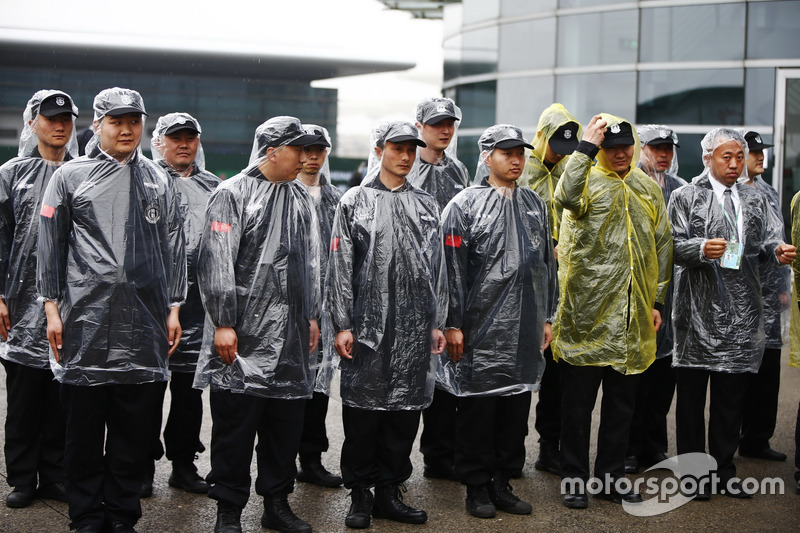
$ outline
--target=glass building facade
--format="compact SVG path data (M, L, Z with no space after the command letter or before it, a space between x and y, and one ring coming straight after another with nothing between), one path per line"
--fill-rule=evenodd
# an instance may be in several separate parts
M592 0L465 0L444 5L444 92L461 106L464 118L460 129L459 156L474 170L478 154L476 141L483 129L498 122L520 126L528 137L534 136L540 111L553 102L561 102L585 125L595 113L608 112L640 124L663 123L673 126L680 138L679 160L681 177L689 180L702 171L700 140L707 131L718 126L743 127L758 131L767 142L772 142L776 118L776 78L780 70L800 67L800 1L694 2L683 0L636 1ZM800 188L790 180L776 185L781 187L787 215L792 193ZM773 182L772 159L764 179ZM792 120L788 109L787 124Z

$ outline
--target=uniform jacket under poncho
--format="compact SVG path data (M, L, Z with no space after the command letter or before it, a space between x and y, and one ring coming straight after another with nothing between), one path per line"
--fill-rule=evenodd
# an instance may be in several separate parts
M655 360L656 338L652 315L656 302L663 304L669 283L672 266L672 238L660 187L636 165L638 161L638 146L625 180L601 164L592 167L592 158L580 152L583 142L572 156L555 192L556 201L564 209L559 236L559 305L553 329L552 350L555 358L576 366L610 366L624 374L642 373Z
M509 198L486 182L481 186L473 186L458 194L442 213L442 230L448 278L449 310L446 326L463 330L465 346L461 360L455 364L445 351L441 356L442 368L439 380L444 389L458 396L484 396L516 394L537 389L545 364L541 348L544 323L555 314L557 293L556 266L546 204L529 188L515 187Z
M198 283L207 315L202 348L195 375L194 388L203 388L210 384L213 390L227 390L264 397L287 399L310 398L312 391L315 361L309 353L309 319L317 320L319 313L319 248L317 224L311 199L305 188L295 181L273 183L266 179L255 165L225 181L214 191L208 203L198 259ZM233 327L238 337L238 355L232 365L226 365L214 349L214 336L217 327Z
M447 299L440 237L438 207L433 197L408 183L397 190L389 191L374 173L368 176L360 187L350 189L340 200L333 225L326 290L326 319L324 323L324 367L319 377L321 390L336 390L336 380L340 375L339 392L344 405L373 410L418 410L430 405L434 389L437 358L431 355L431 330L442 326ZM335 333L351 329L355 339L351 360L341 359L334 349Z
M8 307L11 324L7 343L0 339L0 357L31 368L50 369L49 346L46 335L46 321L43 303L39 301L36 286L37 251L39 216L44 191L58 165L41 158L37 149L32 157L19 157L11 159L0 168L0 293Z
M696 368L729 373L757 372L763 354L765 339L760 273L762 268L774 268L778 265L775 250L782 240L779 228L770 222L770 206L765 196L747 185L736 184L740 201L737 211L742 216L744 235L740 240L744 249L739 270L721 268L719 259L709 260L703 256L702 245L707 239L726 238L726 219L722 208L713 191L708 172L693 179L691 184L674 192L670 200L669 213L674 235L675 269L673 324L676 342L673 367Z
M171 177L177 195L183 223L183 228L186 245L187 271L187 294L185 303L181 306L180 321L183 332L178 348L169 358L170 371L194 373L202 342L205 317L197 281L197 258L200 240L204 226L205 214L208 198L221 181L217 176L205 170L196 171L187 177L182 177L166 165L163 159L158 162Z
M170 305L182 304L186 291L186 261L181 218L174 189L168 176L157 164L136 153L128 164L121 164L95 147L91 155L66 163L55 172L45 192L40 218L37 275L40 294L46 299L58 301L63 324L63 346L58 364L51 354L51 367L59 382L75 385L132 384L168 380L167 366L168 342L167 321Z
M441 212L454 196L469 186L469 174L464 164L457 159L453 159L445 153L437 165L419 158L418 171L409 175L409 183L427 192L435 198Z

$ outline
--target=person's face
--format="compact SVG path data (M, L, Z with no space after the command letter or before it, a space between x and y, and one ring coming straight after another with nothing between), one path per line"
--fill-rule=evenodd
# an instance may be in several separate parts
M271 155L268 151L269 160L273 163L271 171L273 176L277 179L282 180L294 180L303 168L303 164L308 160L303 146L291 146L287 145L279 149L267 149L272 150Z
M752 150L748 152L747 164L748 176L753 177L763 174L765 170L763 165L764 161L764 154L763 150Z
M455 119L447 118L435 124L422 124L420 134L427 147L436 151L443 151L449 146L455 131Z
M729 187L734 185L739 177L742 173L745 165L744 151L738 142L732 140L718 146L713 152L710 157L709 166L712 176L722 183Z
M491 152L487 158L486 163L490 171L490 179L496 180L502 184L509 186L521 176L525 160L525 151L523 146L508 148L496 148Z
M544 158L544 162L549 164L554 165L561 161L565 156L561 154L554 152L548 143L546 147L545 157Z
M190 168L194 161L199 147L200 140L196 131L189 129L182 129L163 136L162 138L164 159L170 167L178 171L184 171Z
M306 160L302 166L302 171L309 176L315 176L321 169L327 156L327 148L319 145L305 146L304 149Z
M141 140L143 129L143 123L140 113L128 113L123 115L113 116L106 115L103 119L100 125L100 148L108 154L119 161L127 159L136 149L139 145Z
M70 113L64 113L49 117L39 115L32 125L33 131L37 135L39 143L57 149L63 148L70 139L73 129L73 115Z
M665 144L650 145L646 145L642 147L645 156L652 166L652 171L662 172L666 172L671 166L674 155L674 149L672 144L663 143Z
M634 151L634 145L616 145L609 148L603 148L605 155L608 160L612 170L622 177L626 175L630 167Z
M377 148L377 154L381 159L381 164L382 172L386 172L397 177L403 178L410 172L416 156L416 151L417 145L412 141L405 141L397 143L386 141L383 150Z

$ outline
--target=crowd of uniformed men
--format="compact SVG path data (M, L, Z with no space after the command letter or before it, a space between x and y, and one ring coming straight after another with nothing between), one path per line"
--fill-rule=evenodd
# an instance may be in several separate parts
M330 137L326 129L285 116L271 118L256 129L248 167L224 182L205 169L199 120L180 111L158 118L152 137L152 161L141 153L146 108L138 91L110 87L94 98L93 135L79 158L74 122L79 110L65 91L37 91L24 109L18 156L0 168L0 354L7 376L6 459L9 485L7 507L26 508L37 497L68 501L71 528L80 532L132 532L141 514L140 498L151 497L155 462L165 453L172 467L168 485L217 500L216 533L241 532L241 512L250 497L250 462L258 438L256 493L264 498L263 527L283 532L310 532L312 526L294 514L287 499L296 481L351 489L346 526L366 529L374 518L425 524L428 514L402 501L421 416L425 477L458 480L466 486L466 510L475 517L532 513L531 505L516 496L509 481L522 475L532 391L539 390L535 426L540 438L536 468L579 483L562 484L563 505L585 509L590 476L602 481L601 498L635 504L642 496L617 480L667 459L667 415L676 391L677 452L709 452L720 484L697 482L687 495L705 501L715 494L750 497L737 481L733 454L782 462L787 456L769 447L777 412L783 314L792 302L793 246L786 244L777 192L762 179L765 144L757 133L717 127L702 139L704 172L688 184L677 175L678 136L666 125L635 126L614 115L598 114L584 127L559 103L544 109L531 144L514 125L496 124L480 135L480 160L473 179L454 151L461 111L450 98L431 98L418 103L415 121L383 123L372 132L368 169L360 185L343 194L329 182ZM320 456L328 449L325 421L329 396L342 402L341 477L323 467ZM194 464L201 442L202 390L209 386L212 420L211 471L203 478ZM596 461L590 470L591 415L601 383L603 391ZM168 383L172 397L162 442L162 407ZM707 433L704 412L709 381L711 400Z

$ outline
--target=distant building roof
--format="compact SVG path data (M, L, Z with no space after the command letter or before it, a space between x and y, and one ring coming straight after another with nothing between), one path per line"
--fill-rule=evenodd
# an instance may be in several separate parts
M431 19L443 19L443 6L446 4L459 2L462 0L379 0L390 9L408 11L416 18Z

